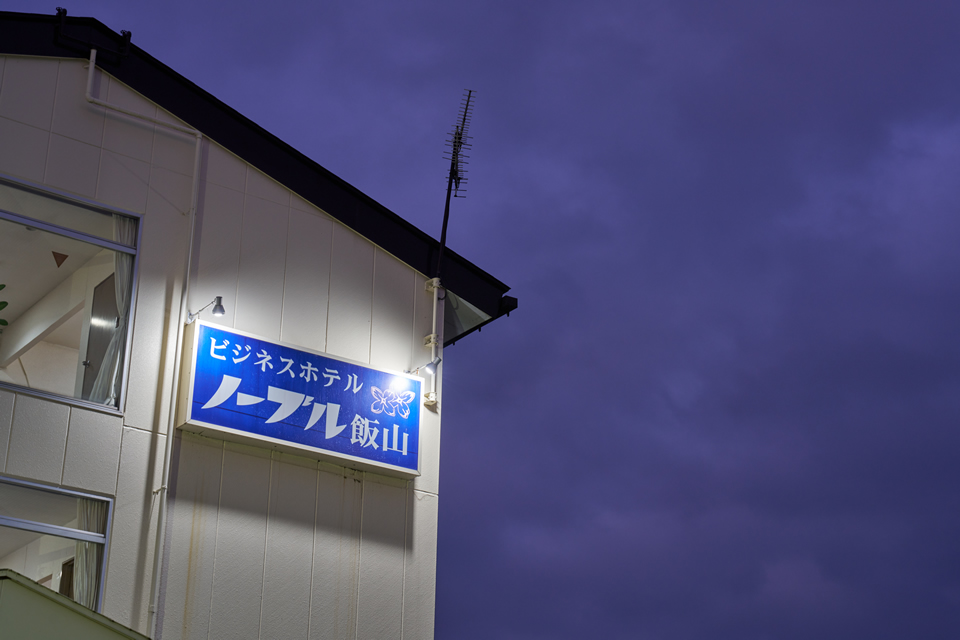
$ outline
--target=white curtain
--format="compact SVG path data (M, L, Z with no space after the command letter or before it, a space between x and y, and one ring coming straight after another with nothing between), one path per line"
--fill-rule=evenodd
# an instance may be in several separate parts
M121 380L123 352L130 312L131 287L133 275L133 255L117 251L115 255L115 291L119 321L105 353L99 372L90 393L90 401L117 407ZM128 246L134 246L136 240L137 222L131 218L114 214L114 240Z
M76 545L73 580L73 599L80 604L90 609L95 609L99 585L100 571L103 555L103 545L98 543L78 541ZM101 501L79 498L77 507L78 523L78 528L82 530L97 533L105 533L107 504Z

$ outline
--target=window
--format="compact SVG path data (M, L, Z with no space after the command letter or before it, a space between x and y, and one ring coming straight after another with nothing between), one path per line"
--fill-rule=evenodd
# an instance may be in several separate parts
M94 610L99 608L110 509L110 500L68 491L56 491L36 485L0 478L0 568L13 570Z
M0 178L0 371L0 383L17 385L112 407L119 407L132 301L139 219Z

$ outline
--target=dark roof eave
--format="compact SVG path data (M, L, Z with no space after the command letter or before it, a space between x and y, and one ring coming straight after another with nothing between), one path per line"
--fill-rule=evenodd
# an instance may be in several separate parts
M481 332L483 327L497 319L504 316L509 316L510 313L518 308L518 300L514 297L505 295L501 298L500 307L497 314L466 331L452 338L445 340L444 347L452 346L462 339L474 332Z
M423 274L432 275L439 250L438 242L359 190L347 183L215 97L133 44L126 59L112 52L120 51L124 39L94 18L67 17L67 37L57 41L56 34L59 19L55 16L0 11L0 54L79 58L87 58L90 50L76 40L98 49L97 65L101 68L321 209ZM444 254L443 285L494 318L500 317L501 300L509 287L448 248Z

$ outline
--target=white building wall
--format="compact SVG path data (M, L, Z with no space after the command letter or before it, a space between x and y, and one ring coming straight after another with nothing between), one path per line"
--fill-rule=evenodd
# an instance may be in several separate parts
M175 432L173 466L160 611L163 638L432 638L439 458L439 415L422 411L421 477L407 481L344 468L331 463ZM0 389L0 473L101 494L116 498L102 612L124 624L148 633L154 547L176 351L177 324L188 241L194 138L86 103L85 61L0 56L0 171L143 215L126 401L122 417ZM432 295L423 288L427 279L211 141L204 141L189 307L195 310L220 295L228 312L217 323L272 339L393 370L409 369L430 359L421 341L431 330ZM146 115L174 121L168 114L121 83L98 71L94 92L102 99Z

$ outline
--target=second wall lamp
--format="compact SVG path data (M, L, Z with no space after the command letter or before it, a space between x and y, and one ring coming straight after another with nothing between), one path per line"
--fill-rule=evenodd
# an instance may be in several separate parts
M191 324L199 317L200 313L212 305L215 305L213 307L212 314L217 317L223 316L225 314L225 310L222 304L222 296L216 296L212 301L194 313L188 313L187 324Z

